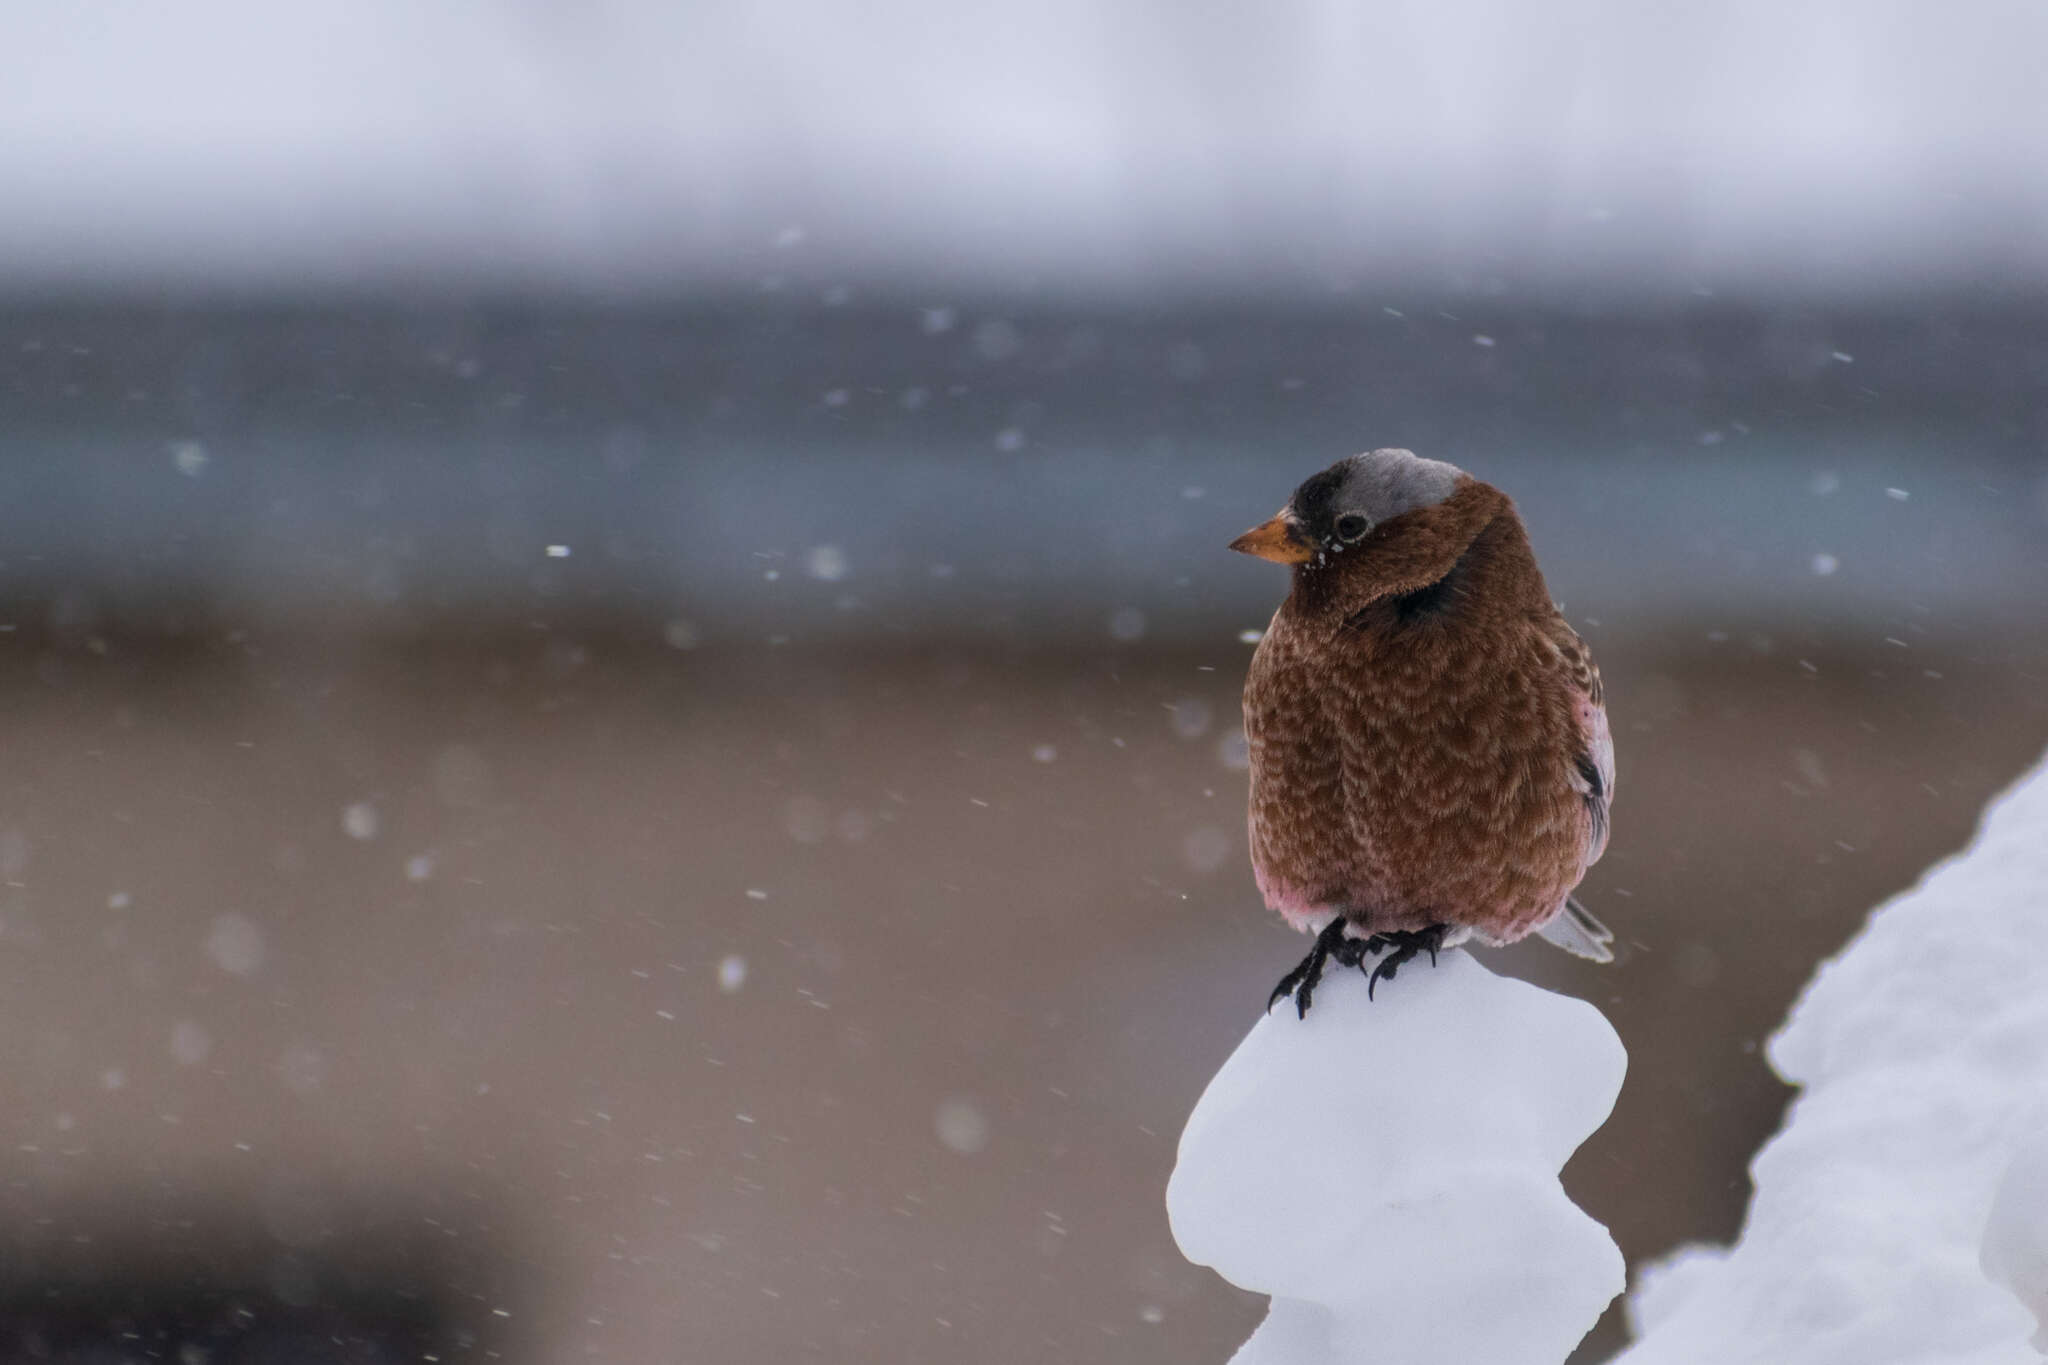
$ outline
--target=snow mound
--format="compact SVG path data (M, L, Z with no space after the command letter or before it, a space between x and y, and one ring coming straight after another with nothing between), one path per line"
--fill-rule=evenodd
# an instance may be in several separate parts
M2048 1333L2035 1319L2048 1317L2048 887L2048 769L2039 769L1989 808L1971 848L1877 911L1845 952L1821 968L1769 1049L1774 1068L1804 1092L1752 1164L1755 1194L1740 1241L1726 1257L1656 1287L1643 1342L1616 1359L1629 1365L1770 1362L1774 1365L2040 1365Z
M1571 1152L1607 1118L1620 1087L1627 1060L1617 1035L1593 1006L1489 973L1463 951L1450 951L1436 968L1412 963L1370 1003L1362 974L1332 967L1305 1021L1284 1001L1257 1023L1208 1086L1186 1125L1166 1199L1173 1232L1184 1254L1241 1287L1274 1296L1268 1318L1234 1358L1235 1365L1320 1365L1324 1362L1398 1361L1405 1365L1558 1365L1625 1284L1622 1257L1605 1230L1568 1200L1556 1176Z

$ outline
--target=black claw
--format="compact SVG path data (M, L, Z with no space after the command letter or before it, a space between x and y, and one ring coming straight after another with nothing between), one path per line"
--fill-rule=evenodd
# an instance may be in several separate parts
M1346 965L1355 965L1358 961L1357 950L1346 946L1354 941L1345 936L1345 919L1340 914L1319 933L1307 956L1276 985L1266 1005L1267 1011L1282 998L1292 993L1297 1007L1297 1018L1305 1018L1315 987L1320 981L1327 962L1333 956Z
M1411 931L1387 931L1360 938L1347 935L1345 917L1338 916L1320 932L1306 957L1280 980L1269 997L1267 1011L1282 998L1293 995L1299 1018L1304 1018L1328 963L1333 960L1343 967L1355 967L1368 974L1368 998L1373 1000L1378 982L1394 979L1401 966L1426 952L1433 968L1438 964L1438 955L1450 927L1442 923Z
M1284 997L1289 996L1304 974L1302 966L1298 966L1283 977L1270 994L1265 1008L1268 1013L1274 1004Z
M1306 975L1306 959L1280 979L1271 992L1264 1008L1269 1013L1273 1006L1282 999L1290 996Z
M1437 924L1418 931L1392 931L1374 935L1368 946L1392 949L1373 969L1368 980L1368 996L1371 1000L1380 979L1393 980L1400 966L1426 951L1433 967L1437 965L1438 953L1448 929L1447 925Z

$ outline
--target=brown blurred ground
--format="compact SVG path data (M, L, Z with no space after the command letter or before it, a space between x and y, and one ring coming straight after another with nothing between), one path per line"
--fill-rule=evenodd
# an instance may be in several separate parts
M147 644L0 636L0 689L9 719L0 784L0 1023L5 1031L7 1286L94 1273L109 1253L178 1265L237 1235L278 1257L275 1282L321 1293L363 1247L399 1258L482 1349L512 1360L1223 1361L1261 1306L1177 1256L1160 1201L1181 1119L1301 944L1258 908L1245 865L1235 705L1246 649L864 653L661 645L538 629L527 633L370 639L307 635ZM1759 626L1719 638L1603 639L1621 762L1615 841L1585 892L1630 950L1600 970L1533 946L1489 962L1599 1002L1632 1052L1619 1110L1568 1169L1570 1187L1634 1260L1737 1229L1748 1158L1785 1099L1757 1051L1803 981L1874 903L1965 840L1981 802L2037 757L2048 729L2034 638L1853 645Z

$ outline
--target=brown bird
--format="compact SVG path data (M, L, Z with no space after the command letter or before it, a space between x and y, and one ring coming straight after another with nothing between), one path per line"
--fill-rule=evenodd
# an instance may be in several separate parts
M1552 603L1520 518L1507 495L1451 465L1387 448L1345 459L1305 481L1278 514L1234 540L1229 548L1294 567L1292 588L1257 647L1243 694L1251 780L1249 823L1254 874L1266 903L1300 931L1319 931L1311 953L1277 985L1268 1004L1291 992L1303 1017L1328 960L1362 968L1373 954L1368 993L1413 957L1472 939L1499 946L1534 933L1586 959L1612 961L1612 935L1570 894L1606 846L1615 767L1600 678L1589 651Z

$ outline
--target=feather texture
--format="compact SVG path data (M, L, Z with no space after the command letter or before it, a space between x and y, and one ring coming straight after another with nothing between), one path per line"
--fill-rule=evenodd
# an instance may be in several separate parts
M1462 474L1441 501L1402 511L1322 563L1303 563L1253 658L1243 697L1251 773L1249 820L1254 872L1267 903L1299 928L1315 928L1341 913L1363 932L1412 931L1443 923L1492 943L1508 943L1549 925L1565 911L1570 892L1605 847L1614 782L1613 751L1599 675L1589 651L1551 602L1519 516L1500 490ZM1586 956L1602 955L1611 936L1588 915L1552 935Z

